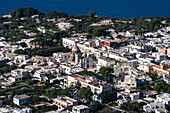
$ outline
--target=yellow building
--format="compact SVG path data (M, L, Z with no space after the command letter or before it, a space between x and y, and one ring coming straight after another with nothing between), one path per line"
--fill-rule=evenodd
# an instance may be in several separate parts
M162 76L163 76L164 79L166 75L170 75L170 69L168 69L168 65L166 64L162 64L160 65L154 65L152 68L152 73L155 72L159 75Z

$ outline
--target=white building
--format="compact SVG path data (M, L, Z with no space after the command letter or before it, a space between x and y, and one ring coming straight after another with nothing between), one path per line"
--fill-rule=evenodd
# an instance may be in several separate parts
M29 59L28 55L19 55L15 57L14 62L14 63L19 64L24 62Z
M131 101L138 100L140 97L139 91L138 93L130 93L130 95Z
M54 99L53 100L53 105L54 103L57 107L58 105L58 109L62 109L72 106L78 105L78 101L69 97L65 96L60 96L62 97L58 97Z
M32 109L30 108L23 108L23 109L8 107L10 108L0 108L0 113L32 113Z
M128 88L137 87L137 83L136 78L135 78L130 75L125 75L122 80L119 80L117 85L115 86L118 88Z
M67 61L70 57L71 53L70 52L68 53L64 53L61 52L57 53L53 53L53 58L54 56L58 63L59 61L59 63Z
M76 105L78 106L73 106L72 111L74 113L89 113L89 107L84 105Z
M12 76L7 79L11 81L12 82L16 82L14 83L21 82L22 82L22 78L24 78L22 76L18 76L16 77Z
M168 104L166 105L170 106L170 94L166 93L161 93L163 94L156 95L156 101L159 101L163 103L164 104Z
M72 85L75 85L79 82L80 83L82 87L88 87L88 86L90 87L92 92L94 93L95 92L99 94L102 93L102 92L107 90L108 91L112 91L112 85L103 81L99 81L96 77L88 76L75 75L77 74L73 75L69 75L65 80L66 83L65 84L66 87L68 87Z
M149 112L154 111L154 112L158 110L165 110L165 105L161 102L153 102L149 104L143 106L143 110L146 112Z
M21 94L23 95L15 95L13 98L13 103L18 105L19 106L23 104L25 104L29 102L31 98L31 97L25 94Z
M45 27L38 27L37 30L43 33L46 33L46 31Z
M115 65L116 62L117 61L111 58L105 57L100 57L99 56L97 65L98 69L101 67L106 67Z
M16 69L11 71L11 76L22 76L28 73L29 72L23 69Z
M48 77L46 75L46 73L45 73L40 70L39 70L35 72L33 76L34 78L40 81L44 81L48 80Z
M152 53L152 56L156 58L156 61L160 61L167 60L168 56L168 55L161 53Z
M65 22L61 22L57 24L56 24L59 28L61 30L66 30L72 27L73 25L71 23L64 21Z

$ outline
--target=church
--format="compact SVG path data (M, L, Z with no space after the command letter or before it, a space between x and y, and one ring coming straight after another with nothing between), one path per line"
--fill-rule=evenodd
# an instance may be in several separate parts
M81 52L78 46L77 45L76 43L72 48L72 50L69 60L67 61L71 64L80 66L80 67L85 69L88 68L92 68L96 67L96 62L97 64L96 57L94 55L86 53L87 52L81 53Z

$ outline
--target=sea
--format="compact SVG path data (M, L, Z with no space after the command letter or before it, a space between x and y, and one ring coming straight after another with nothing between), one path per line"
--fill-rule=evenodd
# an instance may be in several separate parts
M145 17L156 16L154 17L161 16L170 16L170 0L0 0L0 15L9 14L12 10L16 10L19 8L33 7L44 13L55 10L55 11L60 12L65 12L69 15L88 15L89 11L93 11L99 16L113 17L122 18L129 19L127 18L140 17Z

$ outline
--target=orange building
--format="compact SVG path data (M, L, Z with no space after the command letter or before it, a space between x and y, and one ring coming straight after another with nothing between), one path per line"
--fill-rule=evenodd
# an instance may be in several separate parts
M166 75L170 75L170 69L168 69L168 65L166 64L163 64L159 65L155 65L153 66L151 72L152 70L152 73L156 72L156 73L164 78L165 78Z
M62 109L72 106L78 105L78 101L69 97L65 96L60 96L62 97L58 97L54 99L53 100L53 104L59 107L58 108L58 109Z

